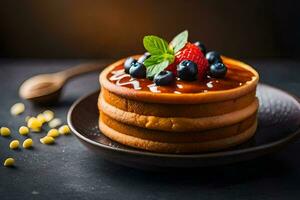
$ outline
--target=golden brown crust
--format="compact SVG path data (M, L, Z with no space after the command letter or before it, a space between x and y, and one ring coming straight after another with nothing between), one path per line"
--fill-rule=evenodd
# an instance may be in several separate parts
M257 125L257 121L249 128L239 134L230 137L224 138L218 140L214 140L202 142L190 143L174 143L160 142L143 139L124 134L123 132L116 131L100 121L99 126L102 133L111 139L125 145L141 149L157 152L168 153L191 153L209 151L214 151L231 147L243 143L254 135Z
M138 127L125 124L117 121L109 117L105 113L101 112L99 120L100 120L104 123L109 127L119 132L135 137L148 140L161 142L178 143L186 143L201 142L220 139L228 137L239 134L247 129L255 122L256 118L256 113L241 122L228 126L224 127L201 132L197 131L193 132L169 132L153 130Z
M239 97L243 96L255 90L259 79L259 75L253 68L246 64L236 60L230 58L222 57L224 63L229 65L238 66L247 70L254 74L254 78L250 81L243 85L237 88L219 91L210 91L206 93L185 93L180 95L171 93L155 93L148 91L141 91L119 86L109 81L107 78L108 73L114 68L124 62L124 58L114 63L109 66L101 73L100 78L99 77L101 86L115 94L121 96L125 98L139 101L156 103L169 104L194 104L214 102L225 101L231 99L235 99Z
M258 100L256 99L248 106L242 109L221 115L206 117L195 118L177 117L162 117L142 115L130 112L127 112L117 108L109 104L100 96L99 110L100 110L112 118L120 122L148 129L168 131L174 132L197 131L207 130L215 128L218 128L234 124L244 120L256 112L258 108Z
M256 91L252 91L248 94L237 98L219 102L198 104L170 104L166 106L166 104L152 103L142 102L125 98L117 95L113 93L102 87L101 93L105 101L111 105L115 107L128 112L132 112L137 114L144 115L162 117L187 117L191 118L198 117L206 117L225 114L234 111L244 108L252 103L256 99L255 95Z

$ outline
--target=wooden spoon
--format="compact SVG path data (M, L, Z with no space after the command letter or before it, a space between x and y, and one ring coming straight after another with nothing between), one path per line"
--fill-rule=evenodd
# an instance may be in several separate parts
M59 99L61 91L63 87L66 83L70 79L83 74L96 71L100 71L104 68L103 64L90 63L88 64L81 64L71 68L55 73L47 74L43 74L37 75L28 79L28 80L24 81L19 90L19 94L21 98L32 101L32 102L46 104L55 102Z

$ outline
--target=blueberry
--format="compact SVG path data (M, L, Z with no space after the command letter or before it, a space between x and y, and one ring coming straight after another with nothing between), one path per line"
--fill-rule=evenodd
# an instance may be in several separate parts
M180 65L177 65L177 73L179 78L183 80L190 81L196 80L197 78L198 71L197 64L189 60L183 60L183 61L178 64Z
M198 46L203 54L204 56L206 54L206 50L207 51L205 46L202 42L198 41L194 43L197 47Z
M149 52L145 52L141 57L139 57L138 61L139 63L143 63L145 60L151 56Z
M129 73L132 77L137 78L145 78L146 76L146 68L143 64L138 62L134 62L134 64L133 62L129 70Z
M129 73L129 69L130 69L133 63L137 62L137 60L131 57L129 57L125 60L124 64L124 68L126 73Z
M159 73L155 75L153 80L156 85L159 86L170 85L173 81L174 83L175 78L174 74L170 71L163 71L159 72Z
M227 70L227 67L222 63L215 63L211 65L210 68L210 73L209 73L211 77L216 78L224 78L226 74Z
M206 54L206 58L210 64L216 63L219 62L217 63L222 63L222 61L221 57L219 53L215 51L211 51Z

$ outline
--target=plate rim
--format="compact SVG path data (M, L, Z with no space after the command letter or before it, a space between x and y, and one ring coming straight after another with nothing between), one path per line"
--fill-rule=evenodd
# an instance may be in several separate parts
M73 111L78 104L85 99L95 94L101 90L97 90L81 97L75 101L69 109L67 115L67 122L71 130L75 135L77 137L90 144L103 148L107 150L118 151L116 152L137 155L166 158L178 158L182 159L187 158L214 158L222 156L222 157L233 156L241 154L257 152L279 146L280 147L289 143L296 139L299 134L300 136L300 126L295 132L291 133L286 137L282 139L269 143L253 147L250 147L242 149L225 151L213 152L206 153L184 154L176 154L164 153L150 152L144 151L137 149L124 149L108 146L92 140L84 136L77 131L74 126L71 119ZM287 94L292 97L298 103L300 108L300 99L296 96L279 88L266 84L258 83L261 85L269 87L280 91Z

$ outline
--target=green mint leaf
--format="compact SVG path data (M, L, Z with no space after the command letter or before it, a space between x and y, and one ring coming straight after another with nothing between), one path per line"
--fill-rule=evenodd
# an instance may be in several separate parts
M163 39L153 35L149 35L151 36L145 36L143 39L143 43L146 50L152 55L161 55L165 53L170 53L170 49L167 42Z
M175 57L175 55L173 54L165 54L163 55L164 59L164 60L168 60L170 65L172 62L173 64Z
M173 54L172 54L164 53L166 54L158 55L153 55L144 61L144 65L147 67L154 65L156 65L166 60L170 61L168 62L170 63L168 64L173 63L174 59L175 58Z
M186 30L184 31L179 34L170 42L170 46L173 48L174 52L175 53L176 53L184 47L188 40L188 31Z
M151 56L145 60L143 64L147 67L158 64L164 61L164 59L165 59L163 55L153 55Z
M167 60L164 61L155 65L150 65L152 66L147 67L147 78L151 78L155 76L158 73L162 71L167 67L168 67L169 63L169 61Z

